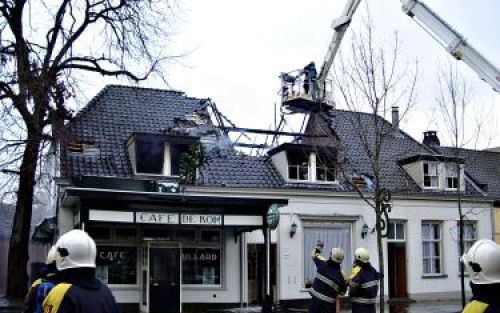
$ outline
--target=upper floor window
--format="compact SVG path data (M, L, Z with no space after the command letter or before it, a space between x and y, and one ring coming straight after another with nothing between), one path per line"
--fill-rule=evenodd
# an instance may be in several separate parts
M287 154L288 160L288 178L292 180L302 180L306 181L309 180L309 153L301 151L294 151Z
M316 180L318 181L331 182L335 181L336 177L335 162L334 163L330 156L329 158L326 154L316 153Z
M293 180L317 182L336 182L336 176L335 163L331 156L327 155L326 153L302 151L287 151L288 167L288 179Z
M445 170L446 188L453 189L457 189L459 185L458 182L457 165L453 163L446 163L445 166Z
M426 162L424 164L423 162L424 182L424 187L431 188L435 188L439 187L438 163L434 163Z
M189 142L184 141L178 142L158 136L136 135L127 143L129 154L135 174L170 176L180 176L180 166L182 154L190 151L190 146L193 140Z

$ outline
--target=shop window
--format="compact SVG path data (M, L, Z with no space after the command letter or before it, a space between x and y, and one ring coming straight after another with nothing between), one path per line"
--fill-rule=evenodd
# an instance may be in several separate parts
M90 237L91 237L95 240L110 240L111 238L111 229L110 227L98 226L87 226L86 230Z
M196 239L196 230L194 229L178 229L176 232L176 239L185 242L194 242Z
M115 236L117 240L135 240L137 237L137 229L133 228L116 228L115 231Z
M205 228L197 229L181 229L176 230L176 239L182 241L182 272L184 285L222 285L222 280L221 276L222 270L222 233L220 229Z
M168 240L171 238L170 231L169 229L153 228L146 228L144 229L143 230L143 237L146 238L159 238L163 239Z
M221 282L221 265L221 257L220 248L183 248L182 256L183 278L183 284L208 285L219 285Z
M96 276L102 281L107 284L137 284L137 248L133 247L110 245L97 245L96 270Z
M220 242L220 231L218 230L202 230L200 233L200 241L205 242Z

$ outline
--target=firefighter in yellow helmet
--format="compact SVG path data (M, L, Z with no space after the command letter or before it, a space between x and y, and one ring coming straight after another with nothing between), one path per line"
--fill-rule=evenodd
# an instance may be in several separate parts
M496 313L500 312L500 246L491 240L485 239L476 241L468 251L461 257L461 261L469 274L471 288L473 296L471 300L464 309L462 313Z
M328 259L322 256L321 253L323 246L323 242L318 242L312 253L312 257L316 267L316 273L310 293L311 293L311 300L309 304L309 313L331 313L335 312L335 302L338 295L345 293L346 289L346 284L344 276L341 269L341 264L344 258L344 251L340 248L333 248Z
M353 313L376 313L375 305L378 292L378 284L381 277L380 275L370 263L370 255L367 249L361 247L356 249L354 254L355 258L349 282L349 295L351 300Z

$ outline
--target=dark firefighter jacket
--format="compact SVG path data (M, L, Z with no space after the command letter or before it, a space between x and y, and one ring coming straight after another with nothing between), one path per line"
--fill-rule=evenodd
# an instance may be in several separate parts
M60 283L53 288L47 296L43 303L44 313L116 313L120 311L111 292L107 286L94 277L94 268L79 268L60 271L59 278Z
M372 305L376 304L376 299L378 292L378 287L380 276L380 274L372 267L370 263L364 263L356 260L352 269L351 277L349 283L349 295L353 304Z
M328 303L334 303L337 295L342 294L346 291L346 286L345 279L339 264L329 259L322 257L317 249L315 249L312 256L317 268L311 291L313 297Z
M23 305L22 313L43 313L42 304L44 299L49 292L55 285L57 282L56 275L52 270L43 275L45 276L34 281L29 290Z
M471 283L470 285L472 290L473 296L470 302L466 306L463 311L463 313L500 313L500 283L495 284L481 285Z

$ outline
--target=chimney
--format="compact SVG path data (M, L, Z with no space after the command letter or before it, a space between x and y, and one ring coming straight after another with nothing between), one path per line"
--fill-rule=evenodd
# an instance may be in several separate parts
M429 146L440 146L440 141L437 135L437 131L425 131L424 134L423 144Z
M394 131L398 131L399 129L399 110L397 106L393 106L392 109L392 127Z

